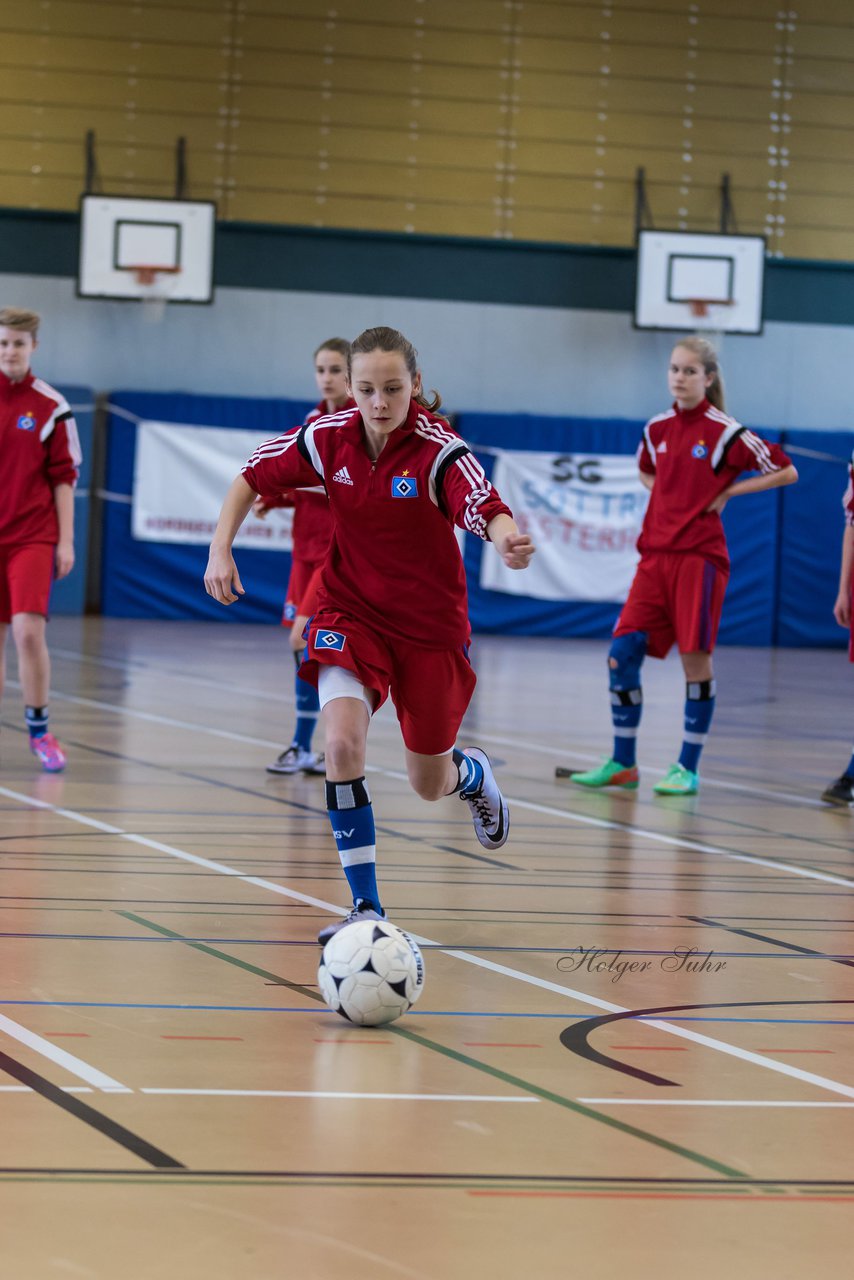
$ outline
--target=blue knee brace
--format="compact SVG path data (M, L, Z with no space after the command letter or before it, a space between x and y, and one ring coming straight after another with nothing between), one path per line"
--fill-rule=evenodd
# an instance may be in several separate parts
M615 662L617 666L612 666L609 660L609 681L611 690L616 691L638 689L641 683L640 670L646 653L647 633L639 631L614 637L609 653L609 659Z

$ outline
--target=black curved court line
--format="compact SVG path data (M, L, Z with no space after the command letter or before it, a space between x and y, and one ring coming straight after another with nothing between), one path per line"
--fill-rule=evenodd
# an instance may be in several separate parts
M73 1095L67 1093L28 1067L0 1051L0 1069L74 1116L158 1170L170 1169L181 1170L185 1168L183 1164Z
M650 1073L595 1050L588 1042L588 1038L594 1031L607 1024L623 1020L670 1014L693 1010L818 1005L854 1005L854 999L813 1000L802 1000L718 1002L669 1006L631 1010L587 1019L566 1028L560 1033L559 1039L566 1049L589 1062L604 1066L650 1084L662 1087L683 1087L678 1082Z
M777 946L791 952L810 957L823 959L839 964L854 968L854 959L838 956L834 956L808 948L745 929L727 925L715 920L686 914L685 919L704 925L723 929L728 932L765 943Z

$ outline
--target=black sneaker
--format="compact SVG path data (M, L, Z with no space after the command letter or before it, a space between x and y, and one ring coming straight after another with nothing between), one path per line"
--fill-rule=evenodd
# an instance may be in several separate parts
M465 754L481 764L483 771L483 781L476 791L460 791L460 796L470 807L476 836L483 847L490 849L498 849L506 842L509 830L509 814L508 807L497 785L488 756L479 748L465 748Z
M358 899L346 917L333 922L321 929L317 936L318 943L323 946L338 932L348 925L362 921L377 921L385 919L385 913L379 905L367 899Z
M821 797L824 802L839 806L854 806L854 776L843 774L825 789Z

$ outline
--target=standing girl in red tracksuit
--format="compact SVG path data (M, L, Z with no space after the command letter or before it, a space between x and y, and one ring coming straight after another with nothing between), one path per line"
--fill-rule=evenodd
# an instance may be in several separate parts
M292 565L283 608L282 626L290 629L290 642L296 663L295 684L296 721L292 741L267 768L267 772L290 775L300 772L324 775L325 755L312 751L312 738L320 710L316 687L303 679L299 673L305 647L303 633L309 618L315 611L320 572L332 538L333 519L325 489L320 485L315 488L259 496L253 505L253 513L263 519L271 508L292 506L294 510L292 537L293 546ZM347 388L349 342L342 338L332 338L319 345L314 354L315 377L323 398L305 419L306 426L321 417L356 407Z
M852 604L854 597L854 455L853 453L849 469L849 482L843 498L845 524L842 545L838 596L834 606L834 616L839 625L849 629L849 658L854 663L854 608ZM841 806L854 806L854 751L844 773L825 788L821 798L826 802Z
M3 689L5 644L10 623L15 643L31 749L46 772L59 772L65 767L66 756L48 727L50 661L45 632L52 581L67 575L74 565L74 490L82 456L75 422L64 396L30 372L31 357L36 348L40 317L34 312L10 307L0 310L0 453L3 481L0 503L0 695Z
M212 545L204 584L209 595L228 605L244 593L230 548L256 493L325 484L336 525L321 575L317 611L311 621L304 675L317 684L326 730L327 809L354 905L348 917L319 932L322 944L346 922L384 917L376 884L374 818L364 774L369 720L390 693L403 734L409 783L421 798L432 801L457 791L469 804L479 842L495 850L508 838L508 811L485 753L474 747L460 752L453 746L476 682L467 654L470 637L465 576L453 527L455 523L491 542L509 568L524 568L534 551L464 442L437 413L439 398L424 398L414 347L394 329L376 328L363 332L351 346L349 384L358 409L330 416L260 446L228 490Z
M647 422L638 454L641 481L651 493L638 544L641 557L627 601L617 621L609 657L609 667L614 744L613 756L596 769L572 774L572 781L587 787L637 787L636 738L642 710L641 665L646 654L663 659L676 641L687 681L681 756L653 790L662 795L688 795L698 791L698 762L712 720L715 698L712 658L729 572L729 558L720 514L729 499L795 482L798 474L781 448L761 439L725 413L722 382L715 349L703 338L686 338L673 348L668 373L673 408ZM759 476L738 480L744 471L759 471Z

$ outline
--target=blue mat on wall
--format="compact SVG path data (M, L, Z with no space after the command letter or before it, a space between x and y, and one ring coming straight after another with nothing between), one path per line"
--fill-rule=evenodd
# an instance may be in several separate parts
M114 497L105 503L102 579L102 610L105 615L175 619L210 618L225 622L276 622L280 617L290 566L290 554L246 549L239 553L239 570L247 595L228 609L209 598L204 590L203 577L208 555L207 548L136 540L131 533L131 504L120 499L132 493L136 438L136 424L117 414L111 414L108 421L106 489ZM243 428L248 427L275 436L303 421L314 402L214 397L185 394L118 392L109 397L112 404L137 418L197 425Z

